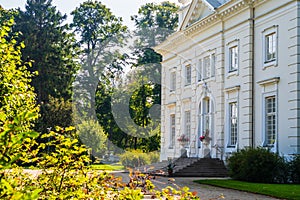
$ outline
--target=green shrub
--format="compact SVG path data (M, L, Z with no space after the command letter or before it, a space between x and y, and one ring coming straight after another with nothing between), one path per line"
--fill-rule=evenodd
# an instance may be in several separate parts
M149 155L150 163L150 164L153 163L159 162L160 154L160 152L158 151L153 151L155 152L151 152L148 154L146 155Z
M120 156L120 160L123 166L132 168L142 166L148 164L150 164L150 156L145 153L144 153L139 150L136 150L132 151L127 151L121 155Z
M269 150L262 148L247 148L235 153L230 157L228 161L229 175L233 178L239 180L253 182L263 182L267 183L276 182L287 182L287 167L286 163L283 158L276 154L269 151Z
M300 154L297 155L295 155L293 159L290 163L291 181L295 183L300 183Z

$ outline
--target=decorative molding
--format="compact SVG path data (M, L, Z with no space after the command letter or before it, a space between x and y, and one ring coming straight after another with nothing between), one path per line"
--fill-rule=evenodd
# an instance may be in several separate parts
M185 103L190 102L192 98L190 97L188 97L181 100L183 101L181 102Z
M230 1L224 4L218 8L213 11L213 13L203 18L187 27L176 32L169 36L166 41L156 47L155 46L155 50L162 54L167 53L166 49L173 49L175 45L179 44L185 41L190 38L189 36L201 31L202 30L215 23L222 20L224 18L239 12L244 8L249 6L250 4L259 3L265 1L269 1L267 0L251 0L251 2L248 1L250 0L241 0L237 2Z
M228 93L240 90L240 85L235 85L237 86L229 87L225 88L224 91Z
M269 84L275 84L279 82L280 78L281 77L275 77L267 79L260 81L259 81L256 83L262 86Z
M176 101L174 102L170 102L166 105L169 107L173 107L176 106Z

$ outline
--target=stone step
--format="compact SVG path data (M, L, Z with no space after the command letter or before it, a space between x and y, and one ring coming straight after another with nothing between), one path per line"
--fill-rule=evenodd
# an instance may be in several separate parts
M228 172L222 160L216 159L207 158L203 158L198 160L192 164L175 171L174 172L173 176L181 177L228 177Z

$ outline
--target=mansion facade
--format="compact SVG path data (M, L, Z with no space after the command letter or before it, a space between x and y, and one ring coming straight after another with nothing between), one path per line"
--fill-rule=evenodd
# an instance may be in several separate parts
M180 157L185 152L188 157L208 157L226 159L230 154L246 147L263 147L268 148L272 151L287 156L300 153L300 2L296 0L192 0L188 2L180 1L184 3L179 11L179 29L165 41L154 49L163 56L162 69L161 151L161 160Z

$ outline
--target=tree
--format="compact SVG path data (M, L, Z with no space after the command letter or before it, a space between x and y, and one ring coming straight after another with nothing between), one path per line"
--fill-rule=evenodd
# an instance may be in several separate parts
M33 61L31 71L37 71L38 75L32 79L32 84L37 94L37 101L42 107L48 104L50 96L59 99L63 98L66 102L71 98L73 81L78 68L75 61L76 55L76 47L74 43L74 35L68 32L68 26L63 24L66 16L57 11L55 6L52 6L51 0L27 0L26 8L25 12L19 9L15 19L14 31L22 33L18 41L24 41L26 47L22 51L22 59L26 62ZM45 128L50 126L47 121L40 121L39 125L44 123L44 127L36 127L38 131L45 132ZM46 109L41 108L41 116L49 115L49 113L44 112ZM71 118L70 114L64 118ZM43 116L40 120L46 119Z
M177 25L176 21L177 17L176 12L177 8L175 4L165 2L161 4L150 3L143 6L139 9L139 14L132 17L136 24L137 29L135 33L136 38L134 48L134 55L132 59L135 63L131 63L133 70L124 78L124 82L119 82L114 89L107 88L103 85L99 85L96 95L96 110L98 118L108 134L108 138L117 146L124 149L142 149L146 152L158 150L160 145L160 135L159 126L155 126L152 118L154 113L150 113L155 109L157 104L160 104L160 67L161 55L158 54L151 48L166 38L174 30ZM162 31L164 28L165 32Z
M92 150L92 155L99 157L104 154L106 150L106 145L105 147L107 137L104 133L102 128L99 124L98 121L92 120L86 120L88 121L83 121L82 123L77 125L77 129L80 140L85 145Z
M95 92L99 81L107 85L111 84L112 79L121 71L124 64L125 55L120 54L116 48L122 46L127 28L126 26L122 25L122 19L113 15L109 8L97 1L85 1L71 13L73 16L73 22L71 26L75 32L79 35L79 44L81 48L81 52L80 57L82 61L81 64L81 73L77 76L76 91L74 97L78 103L76 108L83 107L83 110L79 108L80 115L94 115L95 101Z

